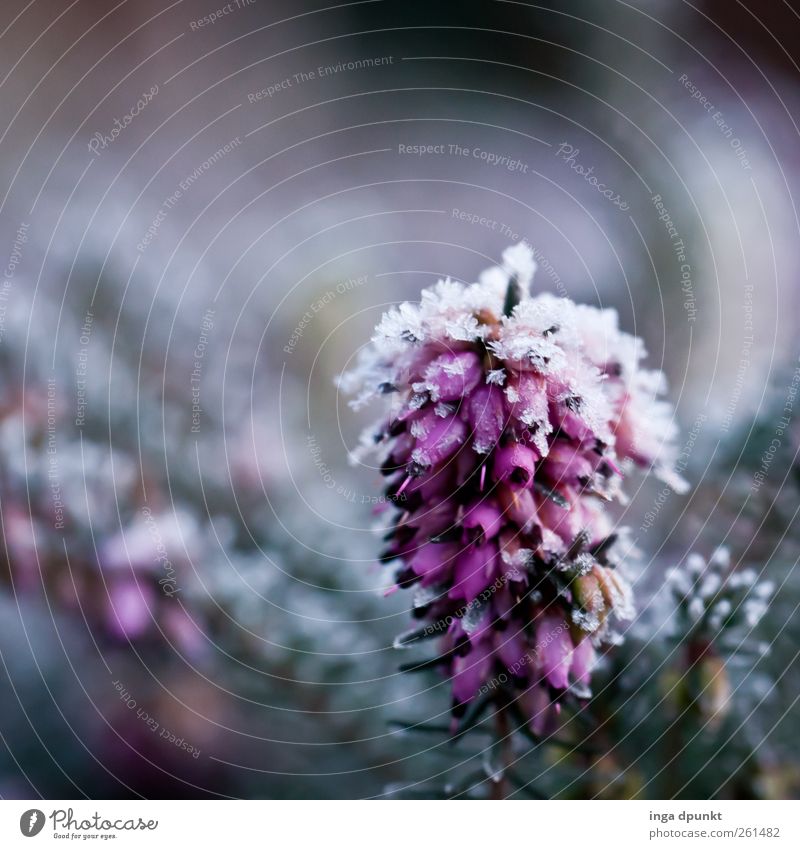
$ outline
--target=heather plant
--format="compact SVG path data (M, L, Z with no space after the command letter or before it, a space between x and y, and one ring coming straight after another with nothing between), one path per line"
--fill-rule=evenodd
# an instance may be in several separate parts
M634 468L654 473L680 492L686 485L673 469L676 431L661 372L643 369L643 342L619 329L616 313L544 294L527 294L535 266L531 250L522 242L504 253L502 265L487 270L473 286L445 280L423 293L419 305L405 303L386 314L355 370L343 376L340 387L357 394L355 408L380 395L390 399L390 410L366 432L353 459L360 462L373 453L386 485L387 546L380 559L393 567L391 589L414 588L413 615L422 624L397 638L396 646L409 648L434 638L438 653L405 669L435 668L452 682L452 734L459 736L491 706L499 743L509 736L512 719L535 739L554 731L563 707L579 707L591 694L591 676L599 650L622 639L618 623L629 621L634 613L630 577L636 558L624 529L617 527L609 506L625 502L623 482ZM503 767L490 773L499 782Z

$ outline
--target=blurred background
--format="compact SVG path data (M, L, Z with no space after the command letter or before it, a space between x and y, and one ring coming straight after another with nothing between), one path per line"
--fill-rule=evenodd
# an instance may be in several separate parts
M664 369L680 427L681 469L694 488L681 497L650 480L631 482L632 501L619 513L642 553L636 585L640 618L606 671L593 709L601 728L591 754L568 759L536 751L525 772L540 795L582 797L792 797L800 790L798 572L798 241L800 8L797 4L682 0L420 3L377 0L337 4L223 0L5 0L0 17L0 214L3 275L0 287L0 797L373 797L410 791L433 796L480 752L480 742L454 748L441 736L407 733L402 721L448 722L447 683L400 675L392 638L407 626L409 597L382 597L391 579L374 563L381 542L373 530L379 476L346 460L371 412L353 413L337 392L334 378L352 362L384 310L446 275L470 282L512 242L529 241L540 263L533 289L619 310L621 327L645 338L651 367ZM689 713L668 683L681 673L682 654L667 636L671 602L663 576L695 549L707 556L719 546L777 588L768 614L720 656L714 700Z

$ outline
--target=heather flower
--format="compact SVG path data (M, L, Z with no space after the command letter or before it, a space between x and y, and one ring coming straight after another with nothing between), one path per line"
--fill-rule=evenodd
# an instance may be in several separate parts
M49 604L75 612L95 630L118 644L156 639L159 634L193 653L198 646L186 613L177 600L192 553L187 547L199 534L198 524L184 511L165 511L154 517L151 528L145 520L134 460L122 448L115 450L113 466L109 447L91 438L76 439L68 430L66 408L57 405L48 412L45 388L35 385L26 390L26 403L9 404L0 414L0 488L3 498L1 582L8 582L15 593L45 593ZM49 436L52 427L54 454L39 449ZM165 502L167 498L153 486L150 493L154 501Z
M397 640L404 647L429 637L441 637L441 652L434 661L452 681L454 716L461 716L470 702L498 681L511 681L535 731L540 731L566 693L586 697L598 646L615 638L613 622L632 617L631 589L623 573L628 552L607 511L609 501L623 501L623 475L634 467L653 471L678 490L686 485L673 471L675 429L670 406L658 398L664 390L663 374L640 368L645 351L641 341L619 330L614 310L600 310L546 294L526 294L536 265L528 245L521 243L503 253L503 265L486 270L472 286L445 280L422 292L420 304L405 303L387 312L354 370L340 378L340 388L356 395L355 409L375 398L389 399L389 411L365 433L352 458L358 463L374 451L387 482L386 497L394 506L382 561L393 566L395 587L415 587L414 614L424 625Z

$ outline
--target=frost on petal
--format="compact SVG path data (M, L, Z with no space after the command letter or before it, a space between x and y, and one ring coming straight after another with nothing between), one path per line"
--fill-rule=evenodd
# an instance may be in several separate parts
M448 338L454 341L473 341L483 338L487 329L480 324L475 316L471 314L464 314L453 319L447 320L445 324L445 333Z
M611 309L599 309L593 306L577 305L574 314L577 329L580 335L582 348L585 355L594 366L603 372L626 379L636 373L640 362L647 354L641 339L619 330L617 310Z
M425 372L424 389L430 393L431 400L435 402L443 401L447 402L459 399L470 392L481 380L483 375L478 355L471 350L458 353L444 353L431 362Z
M502 386L505 382L507 376L504 369L492 369L487 371L485 379L486 383Z
M548 438L554 428L550 415L548 394L546 382L541 377L529 371L518 375L510 381L506 389L506 397L509 402L512 415L530 430L532 439L537 450L541 456L546 456L549 450Z
M454 454L465 441L466 433L466 426L462 420L454 416L442 418L434 414L424 420L417 420L416 424L422 434L417 442L417 446L412 452L412 459L414 463L423 468L428 468L445 460Z
M419 307L406 302L389 310L377 326L373 340L390 350L410 344L424 341L425 337L422 312Z
M336 382L337 388L346 395L357 395L348 403L353 410L360 410L381 393L383 387L392 384L396 377L395 368L381 355L373 348L364 348L359 351L354 368L340 375Z
M496 386L485 384L474 391L469 401L468 408L469 423L473 429L473 446L475 451L479 453L487 453L496 445L504 429L506 420L506 414L503 401L503 393Z
M559 345L546 337L537 334L525 329L515 329L504 333L501 339L489 343L489 347L498 358L520 369L532 369L542 373L555 372L565 364L566 360L563 351Z
M515 277L523 289L527 291L537 268L532 249L523 239L515 245L505 249L502 255L503 268L507 275Z

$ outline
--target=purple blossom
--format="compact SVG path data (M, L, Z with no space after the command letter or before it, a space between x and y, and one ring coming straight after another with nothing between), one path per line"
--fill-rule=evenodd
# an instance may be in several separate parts
M393 566L397 587L419 586L413 614L428 624L400 641L404 646L430 635L441 636L440 668L452 680L454 716L461 716L468 703L493 682L511 680L535 732L542 731L565 692L586 696L598 645L611 636L612 620L631 618L632 605L618 538L605 507L609 501L622 500L623 471L634 466L653 471L678 490L686 485L672 470L675 430L670 406L658 398L664 390L663 374L639 368L646 351L639 340L619 330L615 311L583 306L546 294L524 295L536 266L529 248L521 243L503 253L503 265L484 272L477 284L465 285L446 280L423 292L419 305L405 303L385 314L356 371L342 377L341 387L358 395L357 406L372 397L390 395L390 410L364 437L356 461L370 450L378 451L388 499L396 505L382 561Z

